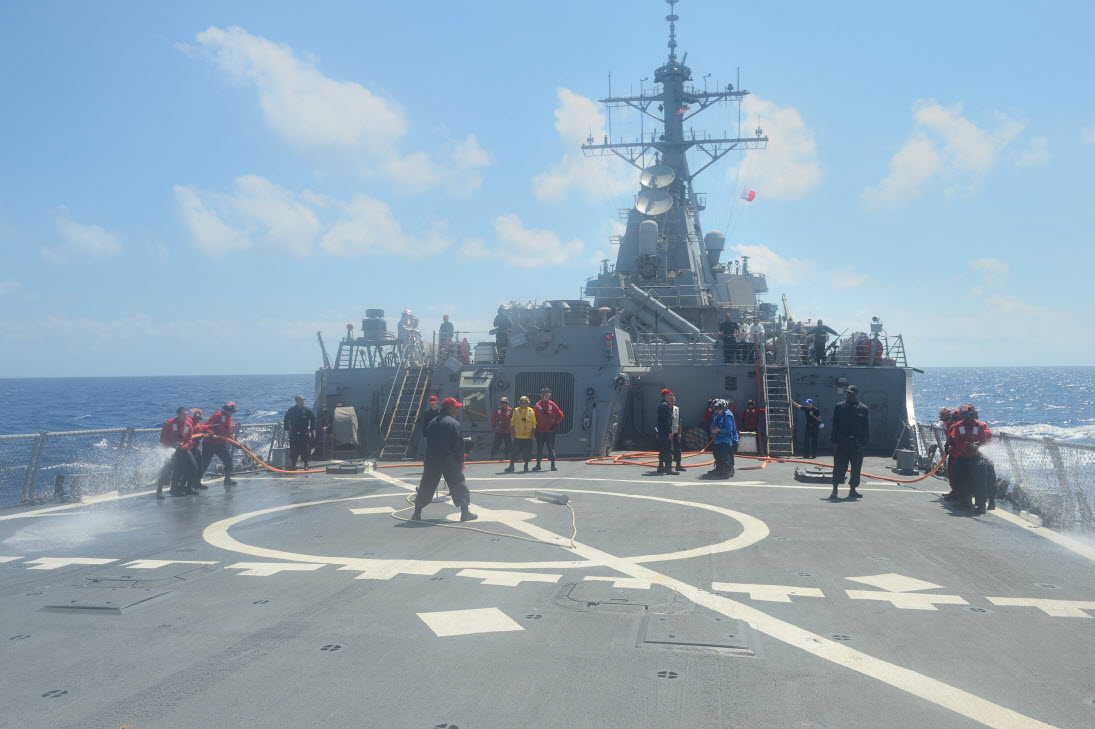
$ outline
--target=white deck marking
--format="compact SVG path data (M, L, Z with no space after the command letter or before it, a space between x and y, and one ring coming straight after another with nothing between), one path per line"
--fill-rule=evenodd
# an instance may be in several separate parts
M988 513L1011 523L1033 534L1040 536L1092 561L1095 561L1095 547L1054 531L1045 527L1039 527L1002 508L998 508Z
M339 560L342 565L338 569L342 571L356 571L361 573L354 579L364 579L387 580L402 574L411 574L427 576L434 575L446 566L453 566L437 562L431 563L405 559L372 559L363 558L359 559Z
M995 605L1001 606L1036 607L1047 615L1054 617L1091 618L1092 616L1083 611L1088 610L1095 611L1095 601L1077 601L1031 598L987 597L986 599Z
M119 561L115 559L87 558L75 558L63 557L59 558L49 557L44 557L30 560L25 564L37 566L28 567L28 569L43 570L51 570L72 565L99 565L111 563Z
M156 569L173 564L185 564L208 565L218 564L216 561L171 560L138 559L121 566L132 569Z
M0 563L4 563L21 560L24 557L18 556L0 556Z
M355 515L378 514L391 514L397 510L393 507L383 507L353 508L349 510Z
M874 600L891 602L895 607L900 609L937 611L936 604L943 604L966 605L967 601L958 595L891 592L868 590L846 590L848 597L853 600Z
M584 581L601 581L612 582L614 588L621 589L644 589L649 590L653 583L648 580L625 577L599 576L585 576Z
M699 485L730 486L761 488L831 491L831 485L785 484L777 484L760 481L715 480L677 481L650 479L643 480L625 479L595 478L563 477L556 476L549 479L555 481L578 481L586 483L599 482L634 484L662 486L666 485L683 486ZM922 494L926 491L906 488L895 488L899 483L889 488L861 488L860 490L868 492ZM466 477L467 482L494 481L514 482L514 477ZM375 473L371 475L380 477L381 473Z
M587 568L596 565L607 566L633 578L656 582L675 589L696 604L733 619L744 621L756 630L820 658L870 677L995 729L1057 729L1052 726L910 669L882 660L779 619L748 605L698 588L636 563L637 558L621 558L578 542L568 552L582 559L556 563L563 567ZM392 494L374 494L346 499L331 499L271 508L241 515L213 523L202 534L210 544L227 550L291 560L320 562L345 565L369 561L303 555L251 546L239 542L228 534L228 529L236 523L268 513L347 500L394 496ZM545 568L547 563L461 563L427 562L407 560L423 566L450 567L495 567L513 569L519 566ZM558 540L558 535L522 520L512 525L530 537ZM636 498L634 494L567 489L566 493L578 493ZM380 480L395 484L406 490L415 490L412 485L378 472L373 475ZM681 505L693 505L680 500L646 496L642 499ZM768 534L767 526L753 517L748 517L763 527L762 538ZM912 490L894 490L894 492L924 493ZM521 489L494 489L498 491L525 491ZM713 510L710 505L694 504L699 507ZM720 509L737 518L738 513Z
M513 572L498 570L463 569L456 576L482 579L482 585L489 585L515 587L524 582L556 583L563 576L559 574L534 573L526 572Z
M718 592L747 593L750 599L761 601L791 603L790 596L796 596L824 598L823 591L817 588L774 585L766 585L735 583L716 582L711 584L711 590Z
M907 592L936 589L942 587L936 584L894 573L887 573L878 575L846 578L847 580L857 582L892 592Z
M524 631L523 627L496 608L485 608L436 612L417 613L418 617L439 637L444 637L495 632Z
M238 569L243 570L239 575L265 577L287 571L316 571L325 565L320 564L298 563L274 563L252 562L242 562L227 566L225 569Z

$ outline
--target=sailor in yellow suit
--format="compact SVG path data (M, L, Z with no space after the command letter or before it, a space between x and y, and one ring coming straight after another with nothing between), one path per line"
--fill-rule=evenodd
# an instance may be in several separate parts
M519 454L524 460L524 472L528 472L532 451L532 440L537 421L535 413L530 404L530 397L521 395L518 402L518 407L514 409L511 419L511 423L514 437L510 465L503 472L511 473L515 471L515 463Z

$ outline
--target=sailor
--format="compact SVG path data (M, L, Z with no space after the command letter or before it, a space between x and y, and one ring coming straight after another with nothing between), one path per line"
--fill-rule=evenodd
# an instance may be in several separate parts
M231 477L233 466L232 454L226 439L231 439L234 435L234 424L233 415L237 408L233 401L226 401L220 410L212 414L206 421L201 431L204 435L202 445L202 452L201 473L204 474L215 455L219 458L224 468L224 486L228 487L238 484Z
M802 411L806 419L802 454L804 458L812 459L817 457L817 448L819 432L822 425L819 409L814 406L812 399L807 398L804 404L800 404L791 399L792 405Z
M522 456L524 463L524 472L528 472L531 458L533 434L536 430L537 418L528 396L522 395L518 401L518 406L511 415L511 425L513 432L514 440L510 453L510 466L503 471L512 473L515 469L514 465L517 458Z
M950 455L954 463L953 475L959 508L969 508L971 497L975 500L975 514L984 514L986 510L986 503L989 493L987 461L980 452L981 447L991 441L992 433L986 424L976 418L974 405L968 404L959 408L960 419L951 428L948 439L951 446ZM995 508L995 492L991 506Z
M193 433L193 426L186 407L181 406L177 409L175 417L167 420L162 427L159 438L162 445L172 450L171 456L161 471L157 484L156 498L163 498L163 485L170 483L170 495L175 496L185 496L192 492L189 487L191 481L194 464L189 448Z
M504 355L505 351L508 347L509 333L512 323L503 306L499 305L496 316L493 321L494 332L496 336L496 348L500 356Z
M657 407L656 435L659 448L657 475L667 475L673 473L672 433L672 413L674 402L673 394L667 387L661 391L661 400Z
M819 319L812 333L814 349L814 357L816 365L821 365L824 361L828 335L840 336L838 332L823 324L823 321Z
M555 444L556 429L565 416L558 405L551 400L551 390L545 386L541 392L541 398L533 408L536 414L536 465L532 470L537 471L541 470L541 464L544 447L546 444L551 471L557 471L556 463Z
M423 507L432 501L441 477L443 476L454 504L461 509L460 522L475 520L478 516L470 511L470 495L463 473L465 450L460 424L456 417L458 410L463 405L449 396L441 402L441 414L430 422L422 475L416 494L412 520L421 520Z
M858 395L859 391L857 385L848 385L845 391L846 399L835 407L832 422L831 437L834 455L833 480L833 489L829 499L838 499L838 487L843 481L849 465L851 465L850 488L849 497L857 499L862 497L856 490L860 482L860 474L863 458L863 448L869 439L869 411L866 406L859 402Z
M950 445L950 429L954 422L954 416L957 411L950 408L945 407L939 410L938 417L944 440L943 452L944 456L949 455ZM955 489L953 475L953 458L948 458L946 475L950 491L942 498L946 501L954 500L957 496L957 493Z
M682 464L682 424L680 414L680 408L676 405L675 394L669 399L672 406L671 427L672 453L676 468L677 474L685 473Z
M707 474L722 479L730 479L734 474L734 449L739 441L738 433L734 417L729 411L725 400L719 399L715 401L715 415L712 422L711 432L713 439L713 445L715 468Z
M497 452L500 444L503 448L503 458L509 458L512 445L512 430L511 419L514 410L510 406L508 397L503 396L500 401L499 407L492 413L491 424L495 429L495 433L489 459L494 460L497 456Z
M756 432L759 420L759 411L754 400L749 400L741 416L741 430L745 432Z
M201 482L202 474L198 467L202 463L201 448L201 444L203 439L200 435L203 423L203 411L199 408L195 408L190 411L190 417L194 434L190 442L190 454L193 459L194 466L190 483L190 489L196 493L199 490L206 490L209 488Z
M436 395L429 395L427 408L420 413L418 421L419 423L419 431L421 442L416 450L421 450L424 456L424 448L426 441L426 437L427 429L431 421L440 414L438 407L438 399Z
M720 323L718 331L718 338L722 340L724 362L730 363L736 360L738 326L737 322L733 320L731 312L727 312L724 321Z
M451 356L452 352L452 342L454 334L454 326L449 319L449 315L445 314L443 317L443 321L438 330L438 340L440 348L446 357Z
M303 470L309 470L310 452L310 443L316 429L316 419L312 411L305 406L305 397L298 393L295 397L295 405L288 409L284 417L283 424L289 438L290 457L291 463L290 469L295 471L298 458L303 459Z
M749 329L749 334L752 347L753 362L759 351L759 356L764 356L765 336L765 330L758 317L754 317L752 326Z

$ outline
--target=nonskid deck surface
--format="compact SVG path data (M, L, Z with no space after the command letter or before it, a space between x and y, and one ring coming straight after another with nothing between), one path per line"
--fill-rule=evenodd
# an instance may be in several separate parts
M230 492L214 481L202 496L157 501L151 493L85 506L0 512L0 651L8 670L0 690L6 726L94 727L265 726L402 727L879 727L1088 727L1095 723L1095 688L1090 675L1095 636L1095 551L999 511L979 518L952 512L939 500L939 480L905 486L865 480L861 501L829 502L827 485L797 483L790 463L739 471L732 481L704 481L701 467L675 477L654 477L648 469L562 462L558 473L505 474L493 463L467 467L479 531L435 526L456 523L452 503L427 506L424 525L395 520L420 472L408 466L353 476L244 476ZM566 492L574 509L548 503L530 498L536 488ZM869 458L865 470L882 475L890 461Z

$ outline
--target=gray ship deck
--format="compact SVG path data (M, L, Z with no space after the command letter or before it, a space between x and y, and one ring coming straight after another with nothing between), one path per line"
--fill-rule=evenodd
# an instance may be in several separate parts
M863 500L829 503L827 485L796 483L790 463L742 471L731 481L705 481L699 468L679 477L652 477L646 468L593 466L562 461L559 473L503 474L497 465L468 466L478 530L567 543L573 527L568 507L527 499L535 488L568 492L578 526L575 548L391 519L419 472L411 466L352 476L244 476L230 493L214 481L202 496L158 501L148 493L87 505L0 511L0 655L6 668L0 692L0 724L6 727L211 727L266 726L395 727L786 727L1090 727L1095 725L1095 549L1031 526L1003 509L978 518L951 512L939 499L940 480L902 486L866 480ZM450 503L429 506L426 519L443 522L456 511ZM889 461L868 458L867 471L884 474Z

